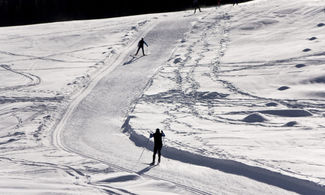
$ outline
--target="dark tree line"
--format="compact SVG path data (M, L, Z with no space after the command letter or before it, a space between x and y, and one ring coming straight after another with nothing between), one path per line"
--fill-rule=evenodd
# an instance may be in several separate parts
M183 10L191 8L192 4L192 0L114 0L39 0L0 0L0 26L4 26L28 24L48 22L59 21L85 19L104 18L138 14L162 12ZM218 0L201 0L202 6L208 6L217 5ZM230 3L234 0L222 0L221 3Z

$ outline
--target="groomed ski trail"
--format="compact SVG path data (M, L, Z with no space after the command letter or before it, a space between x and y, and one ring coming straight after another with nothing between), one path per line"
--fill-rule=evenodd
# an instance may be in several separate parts
M127 161L134 159L129 157L127 158L123 156L125 151L136 156L143 148L123 148L120 155L111 152L105 143L104 137L109 135L103 135L103 131L91 132L99 136L99 140L88 140L82 140L87 137L78 137L78 139L71 138L68 138L73 135L78 136L73 133L80 131L80 127L84 128L83 124L77 123L82 120L91 118L82 114L89 114L82 111L88 111L93 112L93 107L89 107L89 101L86 100L95 90L104 77L108 76L124 63L128 56L135 50L138 39L135 39L125 52L122 53L114 59L110 66L109 66L96 76L88 87L76 95L74 100L66 111L62 119L53 132L53 144L59 148L64 150L70 152L105 163L117 170L131 173L135 173L158 180L164 180L184 189L190 193L197 194L211 194L217 189L213 186L208 187L209 182L203 184L192 182L191 179L185 179L187 174L181 175L176 175L172 172L159 175L160 171L166 171L179 163L172 160L162 159L162 164L165 162L172 164L162 166L161 170L154 172L154 168L160 168L158 167L148 167L140 164L140 171L137 171L139 167L134 167L134 163ZM104 116L99 120L110 121L106 123L98 124L99 126L94 126L91 128L97 129L100 125L103 129L109 128L119 130L123 121L108 118ZM110 143L110 147L115 144L115 148L120 146L117 144L123 144L128 143L128 147L132 145L127 137L122 134L118 134L118 131L111 131L113 137L120 137L116 143ZM153 39L158 36L155 28L158 24L150 26L137 37L139 38L149 34ZM141 60L134 63L125 64L127 68L132 68L139 64L141 65ZM204 172L210 172L209 168L194 166L193 166L195 170L204 170ZM237 175L229 177L235 180L240 177L240 180L251 180L243 177ZM142 159L151 159L151 153L146 153ZM141 94L135 94L135 97L127 97L132 99L130 104ZM85 141L87 144L81 145L77 145L81 141ZM138 91L142 92L144 86L137 89ZM122 111L125 115L128 111L127 109ZM248 171L244 166L242 170L238 171ZM83 116L75 115L78 111ZM260 183L257 178L257 182L253 180L253 183ZM75 141L67 144L67 140L71 141ZM111 126L103 127L103 126L110 124ZM151 169L154 173L148 173ZM71 130L71 126L76 131ZM110 137L110 141L115 140ZM213 174L208 176L211 177L215 175ZM167 55L165 59L169 60ZM107 101L105 98L101 101ZM89 99L93 100L94 96ZM78 120L74 121L73 117ZM146 80L150 79L150 75ZM106 157L102 155L106 153ZM120 162L121 158L124 162ZM215 166L219 166L217 162ZM182 182L177 182L181 179ZM227 178L229 175L225 174ZM262 183L261 186L266 185ZM152 63L156 63L154 60ZM159 63L156 65L159 67ZM128 107L129 105L123 105ZM268 190L272 191L272 188Z
M89 85L85 88L71 97L72 101L68 108L66 110L62 118L59 122L55 127L52 134L52 142L54 146L65 151L69 153L74 153L86 158L92 159L107 165L116 170L131 173L131 174L135 173L141 175L147 171L154 167L153 165L148 168L143 169L137 172L135 170L126 168L115 163L111 163L107 161L100 159L88 154L81 152L66 145L63 140L62 136L65 126L73 113L76 109L82 100L89 95L96 86L101 79L112 72L116 68L121 65L126 66L134 63L135 61L127 61L127 60L137 47L136 47L139 39L149 33L159 22L155 21L141 31L135 39L134 39L132 43L127 46L125 51L114 57L114 59L109 59L109 62L105 62L106 66L102 71L93 76L93 78ZM168 180L146 174L145 176L151 178L155 180L163 180L172 183L181 188L185 189L185 190L194 194L210 194L198 189L194 188L190 186L184 185L176 182L168 181ZM98 184L87 184L99 189L105 190L111 187ZM141 55L136 61L142 59ZM147 55L143 57L148 57L148 53Z

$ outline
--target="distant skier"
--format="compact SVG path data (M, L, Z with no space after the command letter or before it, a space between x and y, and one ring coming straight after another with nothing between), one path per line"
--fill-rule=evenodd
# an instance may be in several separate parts
M155 157L158 152L158 163L160 163L161 155L161 150L163 145L162 142L162 137L165 136L164 132L159 130L159 128L157 128L155 133L151 133L150 136L150 138L154 137L154 145L153 156L153 160L151 164L152 165L156 164L155 163Z
M138 49L135 55L137 55L140 49L142 49L143 56L145 56L144 49L144 45L146 45L148 47L147 43L143 40L145 39L143 37L138 43Z
M194 13L195 15L197 8L201 13L200 4L199 6L199 1L197 0L193 0Z

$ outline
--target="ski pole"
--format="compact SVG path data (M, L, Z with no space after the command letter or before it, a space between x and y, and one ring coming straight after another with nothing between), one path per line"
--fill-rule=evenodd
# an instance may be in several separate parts
M142 157L144 150L145 150L150 139L151 138L148 138L144 148L143 149L139 158L137 162L139 162Z
M138 164L140 160L141 159L145 149L146 149L147 146L149 142L150 138L150 136L147 140L147 141L144 148L143 149L139 157L139 158L136 163L134 167L135 168Z

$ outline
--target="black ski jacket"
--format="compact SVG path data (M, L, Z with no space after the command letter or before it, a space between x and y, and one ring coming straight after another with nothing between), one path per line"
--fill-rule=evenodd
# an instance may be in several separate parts
M162 137L166 135L164 133L162 130L160 134L160 132L151 133L150 135L150 139L152 137L154 137L154 145L157 146L162 146Z
M143 47L144 45L144 44L148 47L147 43L142 39L138 42L138 47Z

